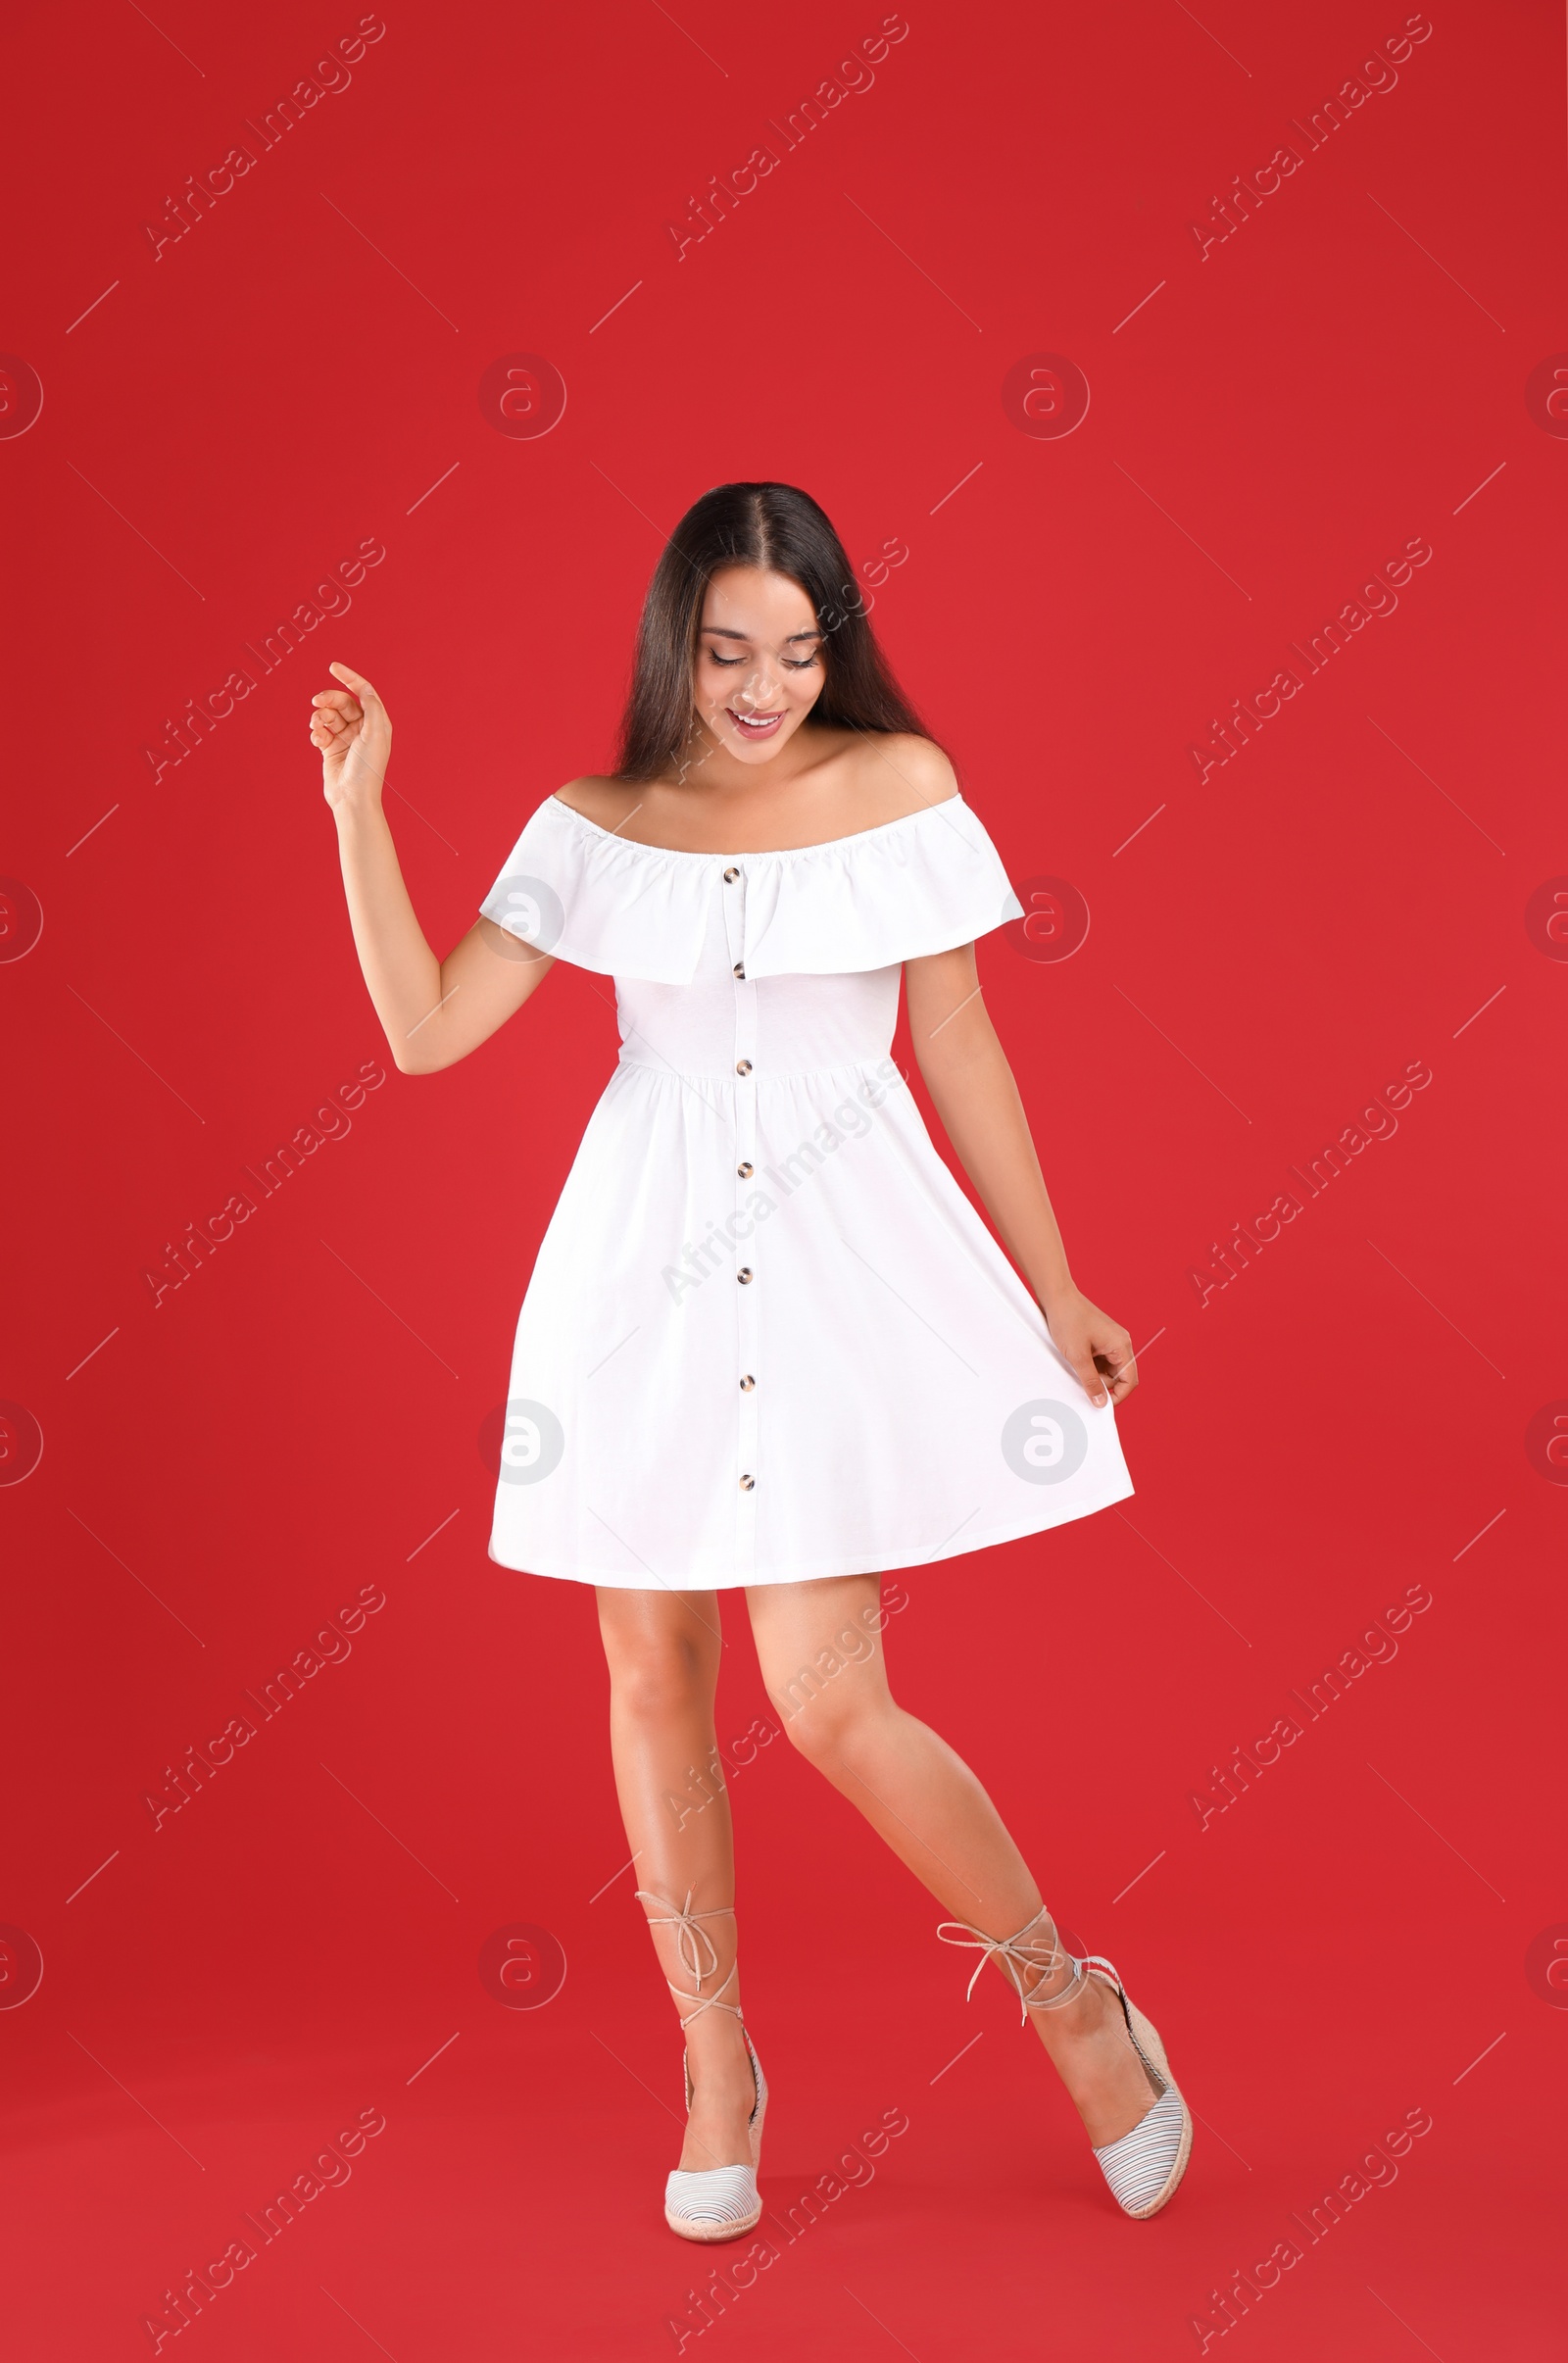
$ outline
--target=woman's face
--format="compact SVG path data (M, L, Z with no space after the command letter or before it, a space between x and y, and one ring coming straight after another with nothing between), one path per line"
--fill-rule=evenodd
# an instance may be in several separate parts
M705 595L694 672L694 697L699 717L721 749L749 765L769 762L798 728L821 693L824 680L824 637L808 594L793 579L760 567L735 566L713 574Z

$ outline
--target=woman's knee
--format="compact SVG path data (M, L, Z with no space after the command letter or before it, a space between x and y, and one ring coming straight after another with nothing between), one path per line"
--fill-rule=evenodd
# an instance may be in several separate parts
M658 1721L710 1706L717 1672L717 1647L696 1619L674 1619L661 1609L651 1614L613 1608L602 1612L601 1623L615 1710L642 1720Z
M873 1745L888 1716L897 1713L879 1668L846 1666L839 1674L819 1680L794 1679L784 1690L769 1693L786 1734L796 1750L822 1769L853 1764L856 1757Z
M751 1612L760 1670L771 1701L795 1748L822 1766L856 1745L891 1708L879 1633L884 1623L875 1578L842 1578L796 1585L751 1595Z

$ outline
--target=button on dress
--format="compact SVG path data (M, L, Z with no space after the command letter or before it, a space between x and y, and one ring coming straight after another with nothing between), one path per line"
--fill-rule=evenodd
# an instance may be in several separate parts
M480 910L522 941L614 981L621 1047L543 1238L517 1323L489 1556L514 1569L621 1589L724 1589L910 1567L1040 1532L1131 1496L1111 1403L1096 1408L1052 1342L1041 1310L937 1153L891 1052L904 960L964 945L1023 912L985 828L960 796L858 835L797 851L706 855L646 847L610 833L551 796L533 813Z

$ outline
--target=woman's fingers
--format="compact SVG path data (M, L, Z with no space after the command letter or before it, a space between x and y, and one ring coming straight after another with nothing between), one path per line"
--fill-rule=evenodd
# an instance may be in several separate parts
M377 694L370 683L348 666L334 661L328 667L348 688L360 702L368 707L380 704Z
M316 693L312 699L310 733L313 744L335 768L333 775L368 768L377 778L384 774L390 748L391 722L372 685L352 667L335 660L327 667L344 686Z
M349 666L334 661L328 667L351 691L363 710L361 731L346 755L346 763L359 774L368 773L378 780L384 776L390 754L392 726L384 706L370 683Z
M317 693L312 702L310 733L314 746L324 754L335 752L346 753L355 731L364 720L364 709L347 690Z
M1076 1293L1059 1307L1056 1323L1047 1319L1054 1341L1092 1403L1099 1407L1125 1400L1139 1382L1130 1334Z

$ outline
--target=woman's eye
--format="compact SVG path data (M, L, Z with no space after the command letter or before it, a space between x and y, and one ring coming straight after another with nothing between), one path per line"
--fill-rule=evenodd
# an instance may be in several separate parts
M716 666L727 668L746 664L750 661L743 657L726 657L713 648L706 652L709 661ZM803 660L783 660L785 668L795 670L809 669L818 663L818 656L814 654Z

